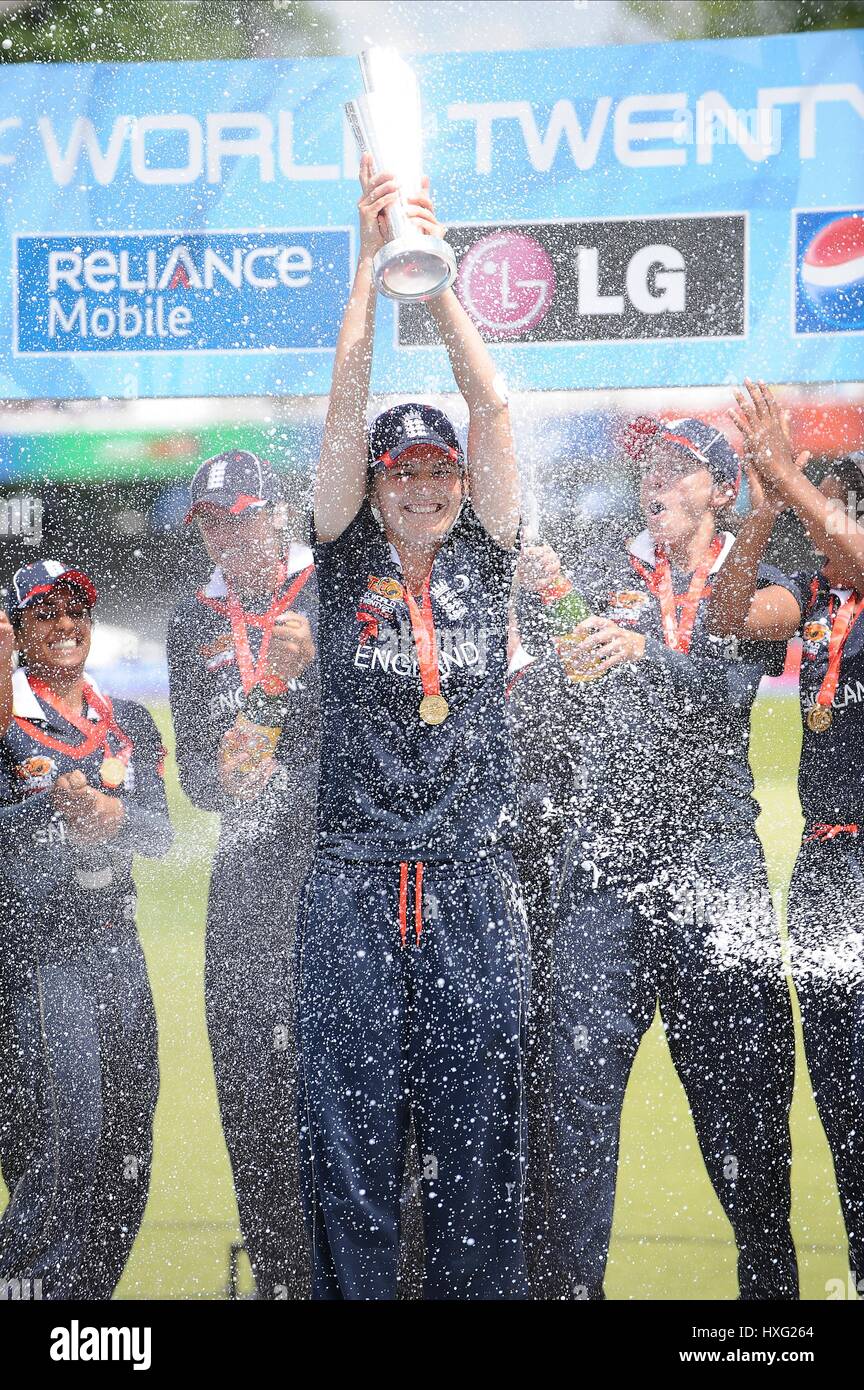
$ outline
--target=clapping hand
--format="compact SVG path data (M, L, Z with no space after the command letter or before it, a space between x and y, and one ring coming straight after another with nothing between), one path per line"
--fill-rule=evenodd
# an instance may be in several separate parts
M744 439L752 510L767 507L779 515L786 507L782 484L785 479L805 467L811 455L806 451L794 456L788 433L787 425L774 394L764 382L754 383L745 378L745 391L734 392L739 411L729 413Z
M71 843L81 846L98 844L117 836L125 814L122 801L99 791L89 785L83 772L77 769L57 777L52 790L52 800L55 808L62 816L67 826Z

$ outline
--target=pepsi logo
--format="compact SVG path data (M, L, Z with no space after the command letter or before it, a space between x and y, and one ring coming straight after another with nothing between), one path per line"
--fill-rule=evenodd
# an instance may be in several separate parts
M796 328L798 332L844 332L864 329L864 211L852 211L839 214L803 214L798 217L799 272L796 299Z

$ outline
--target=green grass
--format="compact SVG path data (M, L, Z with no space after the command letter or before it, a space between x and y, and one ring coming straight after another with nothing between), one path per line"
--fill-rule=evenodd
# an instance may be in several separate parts
M159 1018L162 1082L156 1122L156 1154L150 1198L143 1227L117 1294L122 1298L221 1298L226 1291L229 1244L239 1236L229 1165L220 1128L204 1020L203 989L204 916L209 859L215 840L215 818L196 812L182 796L169 761L168 790L178 843L166 862L139 867L140 923ZM684 1094L670 1061L664 1038L655 1020L640 1049L625 1103L620 1174L607 1285L608 1296L617 1299L735 1298L736 1289L732 1234L704 1171ZM827 1145L816 1114L803 1061L799 1029L796 1092L793 1113L793 1220L805 1299L824 1298L826 1280L846 1277L843 1229ZM759 823L775 891L785 888L797 849L801 823L794 777L801 738L796 700L760 700L754 713L752 760L763 812ZM170 735L165 708L154 711L164 735Z

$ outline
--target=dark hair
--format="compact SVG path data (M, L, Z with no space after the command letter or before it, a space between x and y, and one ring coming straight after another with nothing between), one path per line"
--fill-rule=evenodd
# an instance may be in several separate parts
M856 509L860 506L864 506L864 454L858 453L845 456L832 461L825 474L825 478L831 478L839 482L847 496L851 494L852 501Z

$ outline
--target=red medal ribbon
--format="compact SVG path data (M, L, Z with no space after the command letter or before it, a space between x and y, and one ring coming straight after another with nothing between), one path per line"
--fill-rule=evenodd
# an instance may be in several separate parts
M839 679L843 648L851 630L864 608L864 596L859 596L853 590L834 616L829 609L829 620L831 624L828 652L828 668L816 698L816 704L827 707L832 707Z
M698 607L705 595L708 576L723 547L723 539L718 535L714 539L706 556L694 572L686 595L676 595L673 591L670 560L667 553L658 546L655 550L655 567L653 571L646 570L635 555L630 556L632 566L641 576L649 590L659 600L664 643L667 647L686 654L689 650ZM680 607L680 619L676 614Z
M430 583L430 575L424 582L420 605L406 586L404 592L412 627L422 687L424 695L440 695L440 678L436 636L431 602Z
M285 593L280 594L286 578L286 565L281 561L273 598L265 614L248 613L242 607L236 593L229 588L225 605L210 600L210 605L220 611L227 613L231 626L235 655L245 696L267 673L267 656L275 620L291 606L313 572L314 566L309 566L298 574ZM247 633L247 624L262 628L262 635L257 662L253 663Z
M842 834L858 835L860 827L856 824L840 825L833 825L822 823L816 823L813 827L812 833L805 837L805 842L814 841L830 841Z
M41 744L76 760L82 760L99 749L106 749L109 735L113 735L119 746L116 755L127 767L133 750L133 741L116 723L110 699L99 696L86 681L83 685L83 694L88 705L98 716L96 721L74 713L57 702L49 686L38 677L28 677L30 686L37 698L83 735L80 745L72 745L51 736L38 726L19 716L15 720L21 728Z

